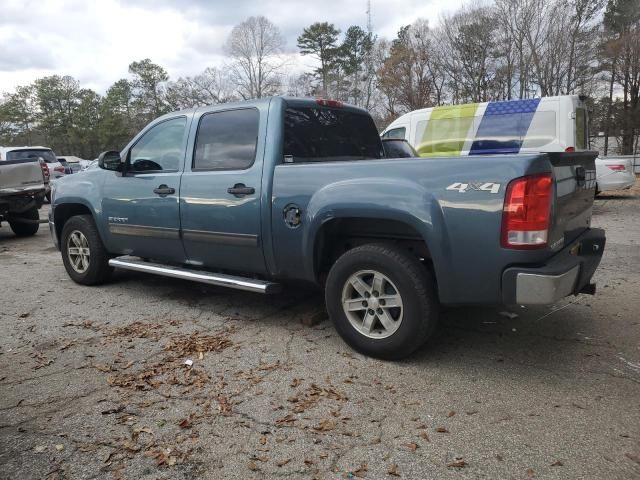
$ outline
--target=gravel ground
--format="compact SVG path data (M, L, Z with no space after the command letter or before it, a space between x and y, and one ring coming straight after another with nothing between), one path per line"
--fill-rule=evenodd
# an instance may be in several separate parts
M597 275L598 295L570 298L550 307L514 310L518 317L508 318L497 307L448 310L432 343L407 361L392 363L365 358L346 347L322 314L321 294L313 291L289 291L281 296L267 297L128 272L119 272L110 284L97 288L80 287L69 280L44 224L35 238L15 239L7 227L0 229L0 321L4 329L0 346L0 479L108 478L149 479L292 478L566 478L625 479L640 477L640 187L633 190L600 197L595 203L593 224L607 229L608 243ZM321 320L313 326L305 326L310 319Z

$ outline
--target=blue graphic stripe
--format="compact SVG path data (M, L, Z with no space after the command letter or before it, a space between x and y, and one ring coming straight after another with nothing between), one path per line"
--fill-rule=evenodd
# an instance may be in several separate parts
M483 116L470 151L470 155L479 155L509 153L518 153L526 135L540 100L540 98L532 99L490 102L487 107Z

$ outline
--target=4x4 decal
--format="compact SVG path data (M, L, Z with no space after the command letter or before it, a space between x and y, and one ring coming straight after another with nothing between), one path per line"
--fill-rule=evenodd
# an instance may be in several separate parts
M469 191L487 191L493 194L498 194L501 186L501 183L485 182L470 182L468 183L456 182L446 187L446 190L452 190L457 191L460 193L465 193Z

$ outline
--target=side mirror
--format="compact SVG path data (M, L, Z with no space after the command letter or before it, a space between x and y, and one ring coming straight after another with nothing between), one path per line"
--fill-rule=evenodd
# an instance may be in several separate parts
M118 151L107 151L101 153L98 158L98 166L103 169L113 171L122 171L122 164L120 154Z

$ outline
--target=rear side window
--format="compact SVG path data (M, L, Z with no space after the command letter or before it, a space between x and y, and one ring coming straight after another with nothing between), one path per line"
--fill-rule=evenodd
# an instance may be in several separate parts
M381 141L372 118L368 115L346 110L308 107L288 107L285 114L284 149L285 162L292 163L342 161L378 159L383 157Z
M31 158L42 158L47 163L53 163L57 162L57 158L53 151L46 149L24 149L20 150L10 151L6 153L6 161L15 160L25 160Z
M259 113L257 109L251 108L212 113L204 115L199 123L192 169L197 170L241 170L249 168L254 162L258 137Z
M406 128L404 127L398 127L400 128L395 128L388 131L383 135L382 136L383 139L405 139Z

